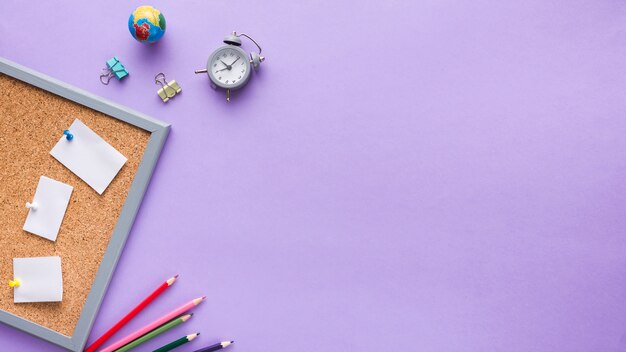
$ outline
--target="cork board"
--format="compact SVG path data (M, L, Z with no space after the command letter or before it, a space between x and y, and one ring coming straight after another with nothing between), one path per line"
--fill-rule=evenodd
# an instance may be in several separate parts
M0 75L0 110L6 123L0 124L0 180L0 188L4 190L0 195L0 248L0 277L2 282L12 279L13 257L56 256L62 257L63 287L63 301L57 303L13 304L13 290L7 285L0 285L0 309L30 320L65 335L70 336L75 327L124 202L150 136L148 132L106 115L47 92L5 75ZM55 159L49 153L67 127L78 118L129 159L102 196ZM43 175L73 186L74 190L56 242L50 241L22 230L28 211L23 204L33 198L39 178Z
M82 99L90 102L95 108L100 108L100 101L89 96L76 99L67 99L77 92L63 87L59 90L68 94L64 97L45 89L52 80L44 76L43 89L0 72L0 120L0 190L0 290L0 308L10 319L4 322L73 350L81 350L83 346L127 234L119 234L125 229L130 230L137 209L125 204L130 194L138 207L143 194L132 187L146 186L155 162L153 131L145 129L73 101ZM103 194L99 194L77 176L50 155L50 151L66 129L77 117L125 156L128 160ZM12 278L13 268L12 259L17 257L61 256L63 277L63 302L13 304L13 290L5 283ZM56 242L33 235L22 230L28 211L25 207L25 202L31 201L41 175L72 185L74 189ZM148 177L145 179L146 170L140 170L148 149L151 157L148 163ZM139 170L146 182L140 185L133 182ZM26 320L28 324L12 324L16 317L17 321ZM120 216L130 208L131 216ZM165 137L157 147L157 157ZM71 338L78 330L80 337ZM35 83L42 83L27 75ZM48 329L56 333L47 333Z

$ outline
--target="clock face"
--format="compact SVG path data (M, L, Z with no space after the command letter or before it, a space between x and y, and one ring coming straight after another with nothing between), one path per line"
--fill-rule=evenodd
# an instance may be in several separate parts
M237 46L227 45L215 51L211 56L207 64L207 68L211 81L216 85L222 88L237 89L245 85L250 75L251 66L246 53Z

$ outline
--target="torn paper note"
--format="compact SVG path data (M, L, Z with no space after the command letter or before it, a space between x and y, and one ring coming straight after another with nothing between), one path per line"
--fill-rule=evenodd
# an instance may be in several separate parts
M29 202L30 207L23 229L28 232L45 238L54 241L56 240L62 222L73 190L73 187L64 183L54 180L44 176L41 176L32 202Z
M47 257L13 258L13 264L14 280L19 281L19 286L14 287L14 303L37 302L53 302L62 301L63 289L61 263L61 258L57 256Z
M81 121L76 119L69 128L69 132L74 137L69 141L64 134L50 152L50 154L84 181L100 194L102 194L128 159L94 132Z

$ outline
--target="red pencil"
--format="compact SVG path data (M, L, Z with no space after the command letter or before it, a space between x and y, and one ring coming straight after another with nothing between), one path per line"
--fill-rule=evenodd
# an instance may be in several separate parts
M167 280L142 301L133 309L112 327L99 338L91 345L84 352L94 352L107 340L113 335L123 326L127 323L154 300L157 297L176 281L178 275L175 276Z

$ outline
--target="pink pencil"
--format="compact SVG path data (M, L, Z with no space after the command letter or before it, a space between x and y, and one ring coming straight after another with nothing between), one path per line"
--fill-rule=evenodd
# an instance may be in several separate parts
M202 302L207 296L205 296L192 300L167 314L161 317L149 324L130 334L109 346L101 350L100 352L111 352L142 336L151 331L173 319L193 308Z

